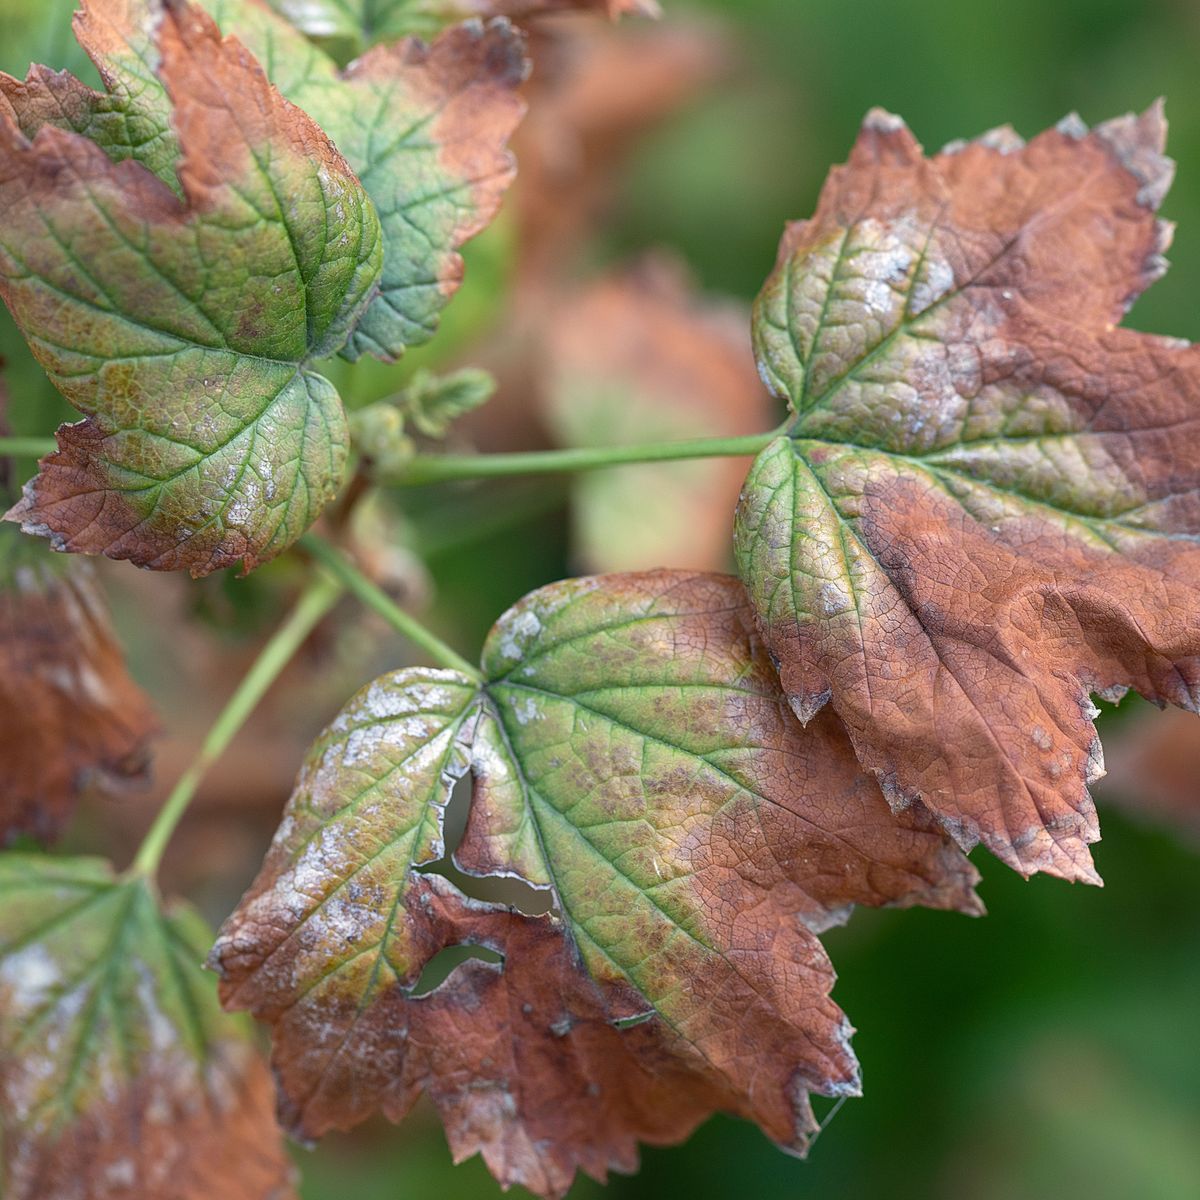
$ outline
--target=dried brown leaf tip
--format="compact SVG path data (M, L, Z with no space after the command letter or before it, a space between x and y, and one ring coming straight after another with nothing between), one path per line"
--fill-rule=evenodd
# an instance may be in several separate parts
M1089 695L1135 688L1150 699L1196 709L1200 686L1200 349L1115 326L1135 297L1162 273L1170 229L1153 215L1171 179L1162 111L1158 106L1090 130L1074 117L1025 144L1003 129L927 158L901 120L879 111L869 114L848 164L831 172L814 218L788 228L777 268L756 305L755 334L762 375L795 412L791 428L762 454L747 482L736 530L740 568L794 709L806 721L831 700L864 764L877 774L897 812L920 796L965 848L980 841L1015 869L1097 882L1088 847L1099 832L1087 784L1102 770Z
M52 562L43 544L31 542L12 527L0 527L0 842L24 833L46 841L60 833L84 790L143 782L148 769L148 742L158 727L146 697L130 678L90 564Z
M859 1089L848 1021L829 997L835 975L816 935L858 904L919 904L977 912L974 870L919 804L894 817L831 713L800 729L755 638L743 589L728 577L676 571L572 580L533 593L498 623L485 649L482 685L454 672L417 670L386 676L358 695L314 746L260 875L222 931L213 954L227 1004L271 1023L286 1125L307 1137L350 1126L377 1109L398 1120L424 1091L439 1109L456 1159L480 1152L499 1181L559 1198L580 1170L596 1177L635 1166L637 1144L677 1142L714 1110L754 1119L778 1144L802 1151L815 1128L807 1094L846 1095ZM458 848L444 844L443 817L451 786L469 772L474 784L466 831ZM521 883L523 911L467 896L441 874L452 860L468 890ZM469 960L431 991L422 985L426 970L442 950L467 946L491 961Z
M162 912L144 879L117 879L103 861L10 853L0 856L0 1116L4 1133L0 1188L9 1200L293 1200L292 1173L273 1114L271 1078L247 1028L219 1010L212 979L198 966L212 935L195 914L179 905Z

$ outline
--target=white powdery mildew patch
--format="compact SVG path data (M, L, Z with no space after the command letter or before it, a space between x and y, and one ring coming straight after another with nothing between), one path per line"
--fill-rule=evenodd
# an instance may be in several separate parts
M953 266L937 252L932 244L927 251L923 262L912 284L909 303L909 311L915 317L947 296L956 284Z
M54 1020L46 1026L35 1053L24 1053L20 1059L20 1069L4 1074L3 1113L6 1118L18 1123L27 1122L39 1104L58 1090L60 1075L67 1047L75 1041L74 1023L83 1010L89 994L87 986L78 986L57 1000L54 1013ZM19 1015L13 1011L8 1020L19 1029ZM53 1120L51 1109L46 1109L43 1121Z
M62 975L57 962L42 944L35 942L0 962L0 988L6 996L8 1010L13 1017L37 1009L50 992L62 983Z
M260 486L255 480L243 478L241 485L241 492L233 497L225 512L225 522L229 525L239 527L247 527L260 508Z
M865 218L853 228L853 244L856 252L854 274L847 277L840 285L835 283L830 286L845 293L840 298L835 290L833 299L860 306L859 318L864 324L875 325L879 331L870 340L874 341L882 333L896 326L904 313L908 280L919 259L918 248L927 236L914 214L907 214L885 225L874 218Z
M822 584L818 592L818 607L823 617L829 618L851 610L854 606L853 597L843 588L833 582L827 582Z
M163 1010L159 1000L156 981L146 964L141 959L134 959L132 968L136 976L136 993L142 1012L141 1027L149 1036L150 1048L157 1055L164 1055L178 1048L179 1038L175 1025Z
M540 636L543 628L541 619L532 609L527 608L516 614L511 620L502 620L499 647L501 655L508 661L519 661L524 655L525 649Z

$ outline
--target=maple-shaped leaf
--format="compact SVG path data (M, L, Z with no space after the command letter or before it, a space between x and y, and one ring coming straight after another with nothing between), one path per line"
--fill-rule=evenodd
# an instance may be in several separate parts
M847 1021L830 997L834 974L816 935L857 904L916 904L978 912L974 870L919 804L895 817L831 715L801 729L750 630L752 618L740 583L725 576L656 572L571 581L534 592L497 624L484 651L484 684L452 671L411 669L381 678L356 697L313 747L259 877L221 932L211 960L221 973L223 1001L271 1023L285 1124L303 1137L351 1126L378 1109L398 1120L425 1091L440 1111L456 1159L481 1151L499 1182L561 1197L579 1169L602 1179L608 1169L632 1169L638 1141L676 1142L715 1109L749 1116L780 1144L802 1150L814 1127L807 1092L844 1095L859 1088ZM468 875L519 879L542 894L542 915L529 915L463 895L436 870L447 858L442 825L450 788L470 770L475 781L466 832L453 860ZM423 970L443 948L485 946L504 961L465 963L435 989L419 995Z
M1089 693L1134 688L1156 701L1196 708L1200 684L1200 349L1115 326L1135 297L1162 272L1170 229L1153 216L1171 178L1161 109L1087 129L1073 117L1025 145L1007 128L927 158L898 117L870 113L848 164L832 171L813 219L789 227L774 274L756 304L755 335L762 374L795 413L789 431L764 450L747 480L737 523L738 563L795 711L806 721L830 699L863 763L877 774L896 809L920 796L965 848L981 842L1017 870L1097 882L1088 846L1099 834L1087 783L1102 770Z
M374 48L339 73L334 62L258 0L204 0L224 30L234 33L266 64L279 89L320 123L358 174L379 215L385 244L379 292L357 323L344 353L352 359L366 352L387 360L434 335L440 312L462 282L463 264L458 248L490 223L515 175L515 163L505 145L526 110L518 91L528 72L522 36L505 21L473 22L448 30L429 45L414 38Z
M358 49L410 34L429 35L449 24L473 18L505 17L523 20L548 14L575 11L603 13L614 20L626 14L655 17L661 14L656 0L268 0L272 8L310 37L345 42Z
M235 36L259 61L278 90L317 122L359 177L378 214L383 238L383 268L376 293L357 318L343 354L353 360L365 352L388 360L434 335L440 312L461 284L464 266L458 249L493 219L516 170L505 144L525 111L518 90L527 73L523 39L507 22L470 23L447 31L429 46L415 38L370 50L341 72L332 58L311 43L262 0L200 0L224 33ZM86 0L76 31L108 82L112 96L93 105L92 127L115 105L122 119L139 131L137 154L153 169L174 164L171 108L167 93L147 63L155 60L152 32L165 0ZM50 108L64 88L58 77L34 70L40 85L54 94L44 103ZM122 152L122 138L113 135L104 142L110 153Z
M28 115L44 113L47 74L34 72L0 101L0 291L50 378L87 419L59 429L59 451L46 458L10 516L64 550L101 553L158 569L187 569L197 576L241 561L248 569L285 549L308 526L341 483L348 444L344 413L332 386L310 363L339 349L375 291L381 256L378 218L350 167L314 123L273 89L254 60L195 8L171 3L163 11L157 33L158 78L172 98L171 123L181 148L177 194L137 160L112 161L103 145L53 123L30 129Z
M162 912L144 879L117 879L102 860L7 853L0 857L0 1121L4 1133L0 1185L6 1200L227 1200L286 1200L293 1195L291 1171L272 1112L273 1092L268 1069L253 1043L251 1031L219 1009L213 980L199 966L211 935L199 917L182 906Z
M60 566L49 558L44 543L35 543L10 526L0 527L0 843L22 833L46 840L58 834L73 811L77 798L86 788L144 781L148 764L147 743L158 727L147 699L129 676L90 564L76 561Z
M699 297L675 262L652 258L621 272L556 296L548 309L538 351L543 410L557 442L565 446L592 447L757 433L777 419L775 407L758 383L741 306ZM731 560L730 521L749 459L732 458L630 466L582 475L571 486L574 555L587 570L648 569L668 563L682 569L723 569Z

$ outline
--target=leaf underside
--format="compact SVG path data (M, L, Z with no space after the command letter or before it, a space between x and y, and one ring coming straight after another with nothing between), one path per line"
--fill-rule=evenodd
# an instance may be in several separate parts
M974 870L919 804L895 817L830 715L803 731L788 710L769 664L750 633L751 617L738 581L715 575L655 572L572 581L537 591L499 621L484 652L485 685L450 671L410 670L383 677L358 696L314 746L259 877L221 933L211 961L221 973L223 1002L271 1023L285 1124L305 1137L352 1125L378 1109L398 1121L424 1090L439 1109L456 1159L481 1151L499 1181L561 1197L579 1169L598 1177L635 1166L637 1142L677 1142L713 1110L752 1118L779 1144L801 1151L815 1128L806 1092L843 1096L859 1089L848 1022L828 996L835 976L816 935L858 904L923 905L977 912ZM467 897L438 872L449 851L466 877L517 878L547 895L552 911L535 916ZM428 995L412 995L424 968L441 949L464 945L485 946L503 962L468 961ZM469 772L474 777L470 815L461 845L444 845L442 819L453 782Z
M746 482L736 533L739 567L793 708L804 721L830 700L864 765L875 772L897 811L919 797L966 849L980 841L1016 870L1098 882L1087 845L1100 836L1087 785L1102 769L1089 692L1114 696L1131 687L1157 702L1197 708L1200 673L1200 349L1116 326L1133 299L1162 273L1170 229L1153 216L1173 173L1162 152L1166 124L1158 107L1088 130L1074 117L1025 145L1007 128L927 158L898 117L869 115L848 164L832 171L813 219L789 227L775 272L756 304L755 338L762 375L795 414L789 433L764 450Z

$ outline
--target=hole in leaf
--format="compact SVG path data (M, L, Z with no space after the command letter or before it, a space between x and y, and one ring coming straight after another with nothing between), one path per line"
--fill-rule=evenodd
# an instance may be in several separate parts
M472 775L469 771L456 780L452 789L444 811L443 824L443 837L445 849L445 859L449 860L458 849L464 836L469 815L474 781Z
M417 868L420 873L441 875L471 899L513 908L525 915L539 917L555 910L553 894L549 889L535 887L520 878L496 875L474 876L461 871L453 861L453 855L460 845L466 829L473 785L473 778L468 774L457 781L446 806L443 825L445 852L444 858Z
M625 1017L615 1019L610 1022L613 1027L619 1030L624 1030L636 1027L650 1020L656 1015L654 1010L650 1010L645 1012Z
M549 890L534 887L522 879L516 877L467 875L449 859L445 858L418 868L420 873L440 875L450 881L462 892L471 899L512 908L526 916L541 916L555 911L553 895Z
M414 999L427 995L443 983L456 968L469 961L476 960L494 964L503 963L503 956L488 947L476 944L458 944L441 949L425 965L410 995Z

